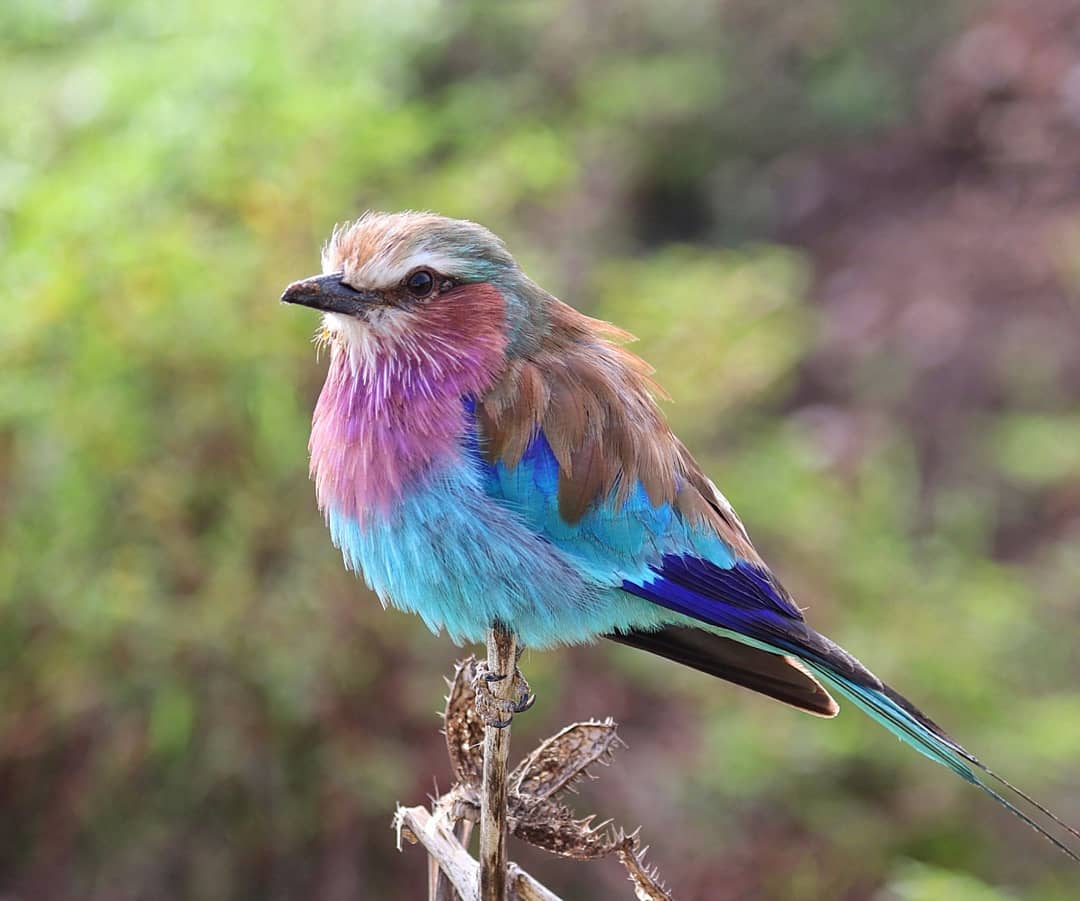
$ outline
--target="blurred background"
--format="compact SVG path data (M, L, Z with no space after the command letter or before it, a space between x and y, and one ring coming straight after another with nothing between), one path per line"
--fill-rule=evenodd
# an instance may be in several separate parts
M676 428L733 502L816 626L847 646L991 764L1077 823L1080 803L1080 0L891 2L887 0L552 2L146 2L4 0L0 12L0 894L4 900L423 898L426 858L416 847L396 852L390 822L395 802L419 803L449 776L437 716L445 674L463 651L379 604L342 566L317 513L306 469L308 418L325 369L310 344L315 318L276 302L285 283L313 272L332 224L368 209L428 208L481 221L504 236L532 276L570 303L631 329L677 402L667 407ZM629 745L578 806L638 825L677 899L1073 899L1080 883L1069 861L986 798L900 744L853 709L826 723L626 648L601 647L528 655L523 665L541 701L514 725L517 753L574 718L613 715ZM629 897L616 862L576 865L514 846L511 854L568 899Z

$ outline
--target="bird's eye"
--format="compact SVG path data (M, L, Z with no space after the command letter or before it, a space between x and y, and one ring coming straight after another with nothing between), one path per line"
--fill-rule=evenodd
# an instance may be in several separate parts
M434 288L435 280L431 272L422 268L413 273L406 279L405 286L409 293L416 298L424 298L431 294Z

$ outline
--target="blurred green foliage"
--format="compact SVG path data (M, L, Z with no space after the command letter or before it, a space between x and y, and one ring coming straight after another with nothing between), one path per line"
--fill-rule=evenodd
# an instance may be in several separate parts
M321 376L309 342L313 321L274 302L286 282L311 272L331 224L368 208L429 208L482 221L502 233L533 275L569 301L631 329L676 400L670 416L740 512L814 621L908 693L1001 770L1077 819L1080 715L1075 644L1080 555L1064 526L1004 541L1050 497L1078 496L1076 385L1050 405L1018 390L1009 404L981 409L945 478L929 479L918 415L904 422L891 404L915 380L913 361L884 354L852 372L842 399L813 374L830 365L827 312L813 304L814 259L776 241L775 167L798 148L829 148L905 119L923 66L969 5L845 0L644 3L558 2L187 3L10 0L0 8L0 705L0 891L10 898L420 898L427 877L418 851L395 852L388 824L394 801L418 801L447 770L433 712L455 649L406 616L383 613L330 547L305 478L308 416ZM629 651L603 648L530 655L526 666L542 701L515 731L522 746L571 718L615 714L633 745L592 804L644 826L657 861L680 898L1067 899L1077 884L1061 859L980 797L851 713L825 724ZM625 897L619 869L530 863L569 897Z

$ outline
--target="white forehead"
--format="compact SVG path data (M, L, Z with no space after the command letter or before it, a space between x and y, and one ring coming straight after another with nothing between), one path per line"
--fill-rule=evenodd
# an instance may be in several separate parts
M356 288L378 289L395 286L415 269L425 267L446 275L457 275L461 265L460 258L452 253L445 239L446 220L432 214L407 213L391 214L369 213L355 221L336 227L322 254L323 273L343 271L347 282Z

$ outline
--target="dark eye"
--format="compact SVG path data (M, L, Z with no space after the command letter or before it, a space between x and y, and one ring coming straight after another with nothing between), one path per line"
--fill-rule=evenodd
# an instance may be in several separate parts
M422 298L431 294L434 288L435 280L431 272L427 270L422 269L413 273L406 279L405 286L408 291L413 297Z

